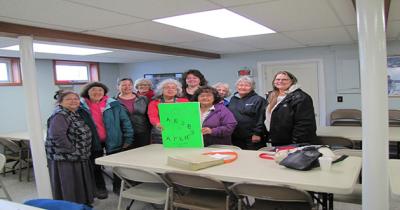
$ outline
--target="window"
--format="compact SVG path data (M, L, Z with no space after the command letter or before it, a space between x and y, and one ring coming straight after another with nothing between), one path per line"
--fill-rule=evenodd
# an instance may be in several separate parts
M19 59L17 58L8 58L0 57L0 86L18 86L22 85L22 82L20 68Z
M98 63L85 62L67 61L54 61L54 72L55 84L58 85L80 84L84 84L88 82L95 81L99 81L99 67Z

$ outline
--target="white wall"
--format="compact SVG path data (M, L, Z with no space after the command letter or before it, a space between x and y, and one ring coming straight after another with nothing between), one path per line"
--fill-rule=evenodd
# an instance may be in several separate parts
M26 121L25 102L23 87L19 86L6 87L0 86L0 96L1 100L0 107L0 132L5 132L22 131L27 129ZM42 122L43 127L45 124L47 119L53 111L55 103L53 96L58 87L54 85L53 76L53 65L52 60L36 60L36 65L37 71L39 99ZM100 63L100 80L110 88L110 96L114 96L116 93L115 86L119 72L118 65L116 64L106 64ZM79 90L79 87L75 88Z
M227 82L233 87L237 78L237 71L242 67L248 67L256 74L257 62L270 61L312 59L322 59L324 67L325 81L327 119L329 119L329 113L333 110L339 108L361 108L361 98L359 93L346 93L348 94L337 93L337 88L336 73L338 61L342 59L354 59L358 60L358 50L356 45L344 45L342 46L320 47L314 47L284 50L268 51L224 56L220 59L211 60L188 58L183 58L159 61L138 63L134 64L100 64L100 80L106 84L110 89L110 96L116 95L116 83L118 78L125 77L131 77L135 79L142 77L146 73L160 73L183 72L191 68L195 68L201 70L211 84L221 81ZM23 90L21 86L6 87L0 86L0 132L9 132L26 130L25 115L25 102ZM38 73L38 85L40 106L43 126L53 109L54 105L53 94L59 88L54 85L53 79L52 60L37 60L36 65ZM400 55L400 42L390 42L388 45L388 55ZM400 109L400 98L389 98L389 108L394 109ZM338 95L343 96L343 103L335 102ZM299 81L300 84L307 81Z
M146 73L165 73L182 72L192 68L199 69L205 76L208 81L213 84L219 81L223 81L229 83L232 88L237 78L237 71L245 66L250 68L255 75L258 62L288 60L315 59L321 59L323 62L323 66L325 78L326 110L326 117L329 121L329 113L333 110L339 108L354 108L361 109L361 98L360 93L337 93L337 74L336 70L338 61L342 59L356 59L358 63L358 47L355 45L340 45L342 46L318 47L313 47L283 50L279 50L223 56L221 59L209 60L204 59L184 58L159 61L147 62L132 64L120 64L120 77L131 77L135 79L142 77ZM388 55L400 54L400 42L390 42L388 45ZM394 109L400 109L400 98L389 98L389 108ZM337 96L343 96L343 103L337 103ZM308 81L299 81L300 84ZM360 78L354 78L356 81Z

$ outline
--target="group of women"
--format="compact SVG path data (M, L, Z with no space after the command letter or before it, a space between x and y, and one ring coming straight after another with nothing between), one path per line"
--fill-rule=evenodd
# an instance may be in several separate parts
M56 94L57 106L54 112L48 120L48 129L46 143L46 149L53 193L54 198L87 204L92 204L94 196L100 199L107 198L107 192L101 168L94 163L95 158L107 155L153 143L162 143L161 131L163 127L160 123L158 108L159 103L176 103L194 101L198 101L200 105L202 132L205 146L216 144L235 145L245 149L255 150L265 146L268 140L274 145L284 145L309 142L315 138L316 125L314 111L311 97L300 89L294 75L285 71L278 72L272 81L273 90L268 94L266 99L258 95L255 91L255 82L251 77L245 76L238 79L235 85L236 91L228 102L227 98L230 96L229 85L225 83L217 83L212 87L207 85L207 81L200 71L193 69L183 73L182 83L174 79L167 79L159 83L153 92L151 80L139 79L134 82L129 78L121 79L118 83L119 92L115 98L107 96L108 88L100 82L93 82L86 85L80 95L71 91L60 91ZM114 175L113 192L119 192L119 179Z

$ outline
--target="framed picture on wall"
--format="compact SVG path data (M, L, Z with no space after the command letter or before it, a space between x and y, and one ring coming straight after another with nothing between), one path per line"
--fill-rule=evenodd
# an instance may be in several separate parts
M388 95L391 97L400 97L400 56L390 56L387 58L388 72L388 76L387 74L388 82Z
M144 74L144 78L149 79L152 81L153 85L153 89L155 89L156 88L158 83L159 83L165 79L171 78L174 79L179 80L177 81L182 82L182 79L183 73L161 73L159 74Z

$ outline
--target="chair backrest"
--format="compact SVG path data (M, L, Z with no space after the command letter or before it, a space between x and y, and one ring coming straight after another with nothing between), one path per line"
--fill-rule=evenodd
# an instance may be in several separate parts
M305 191L294 188L289 186L279 185L265 185L250 183L236 183L230 187L231 192L239 199L245 196L251 196L257 199L277 202L300 203L305 203L309 204L311 210L312 206L313 208L313 203L311 195Z
M7 149L15 153L18 153L20 150L21 149L19 145L15 142L10 139L6 138L0 137L0 144Z
M331 118L330 124L333 125L353 126L361 126L361 117L362 115L360 110L356 109L336 109L331 113L330 120Z
M169 185L173 186L171 187L177 186L200 189L207 190L211 190L224 191L228 193L228 191L223 182L220 181L213 178L196 174L192 174L181 172L166 172L165 174L164 172L164 177Z
M351 156L362 157L362 150L348 149L339 149L337 150L333 150L334 154L339 155L346 155Z
M394 127L400 127L400 110L389 110L389 126Z
M330 136L316 136L318 137L311 142L312 144L321 145L330 145L334 150L336 146L337 149L341 148L345 148L352 149L354 148L354 142L350 139L344 137Z
M0 170L1 172L3 168L6 161L6 157L2 154L0 154Z
M241 150L241 148L237 146L233 145L228 145L216 144L212 144L214 145L210 145L206 147L214 148L229 149L237 150Z
M118 167L113 167L113 172L122 179L140 182L151 183L163 183L166 185L168 184L157 174L153 172L142 169L128 168L122 167L116 166Z

